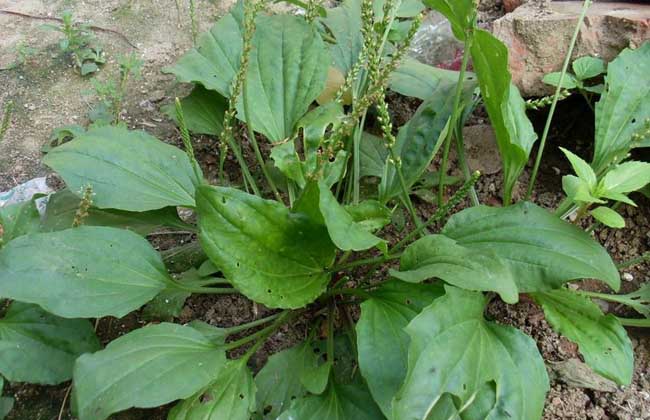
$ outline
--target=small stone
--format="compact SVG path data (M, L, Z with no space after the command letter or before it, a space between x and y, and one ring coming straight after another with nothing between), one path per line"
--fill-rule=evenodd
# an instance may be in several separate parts
M632 282L634 279L633 275L630 273L626 272L622 274L622 279L628 282Z

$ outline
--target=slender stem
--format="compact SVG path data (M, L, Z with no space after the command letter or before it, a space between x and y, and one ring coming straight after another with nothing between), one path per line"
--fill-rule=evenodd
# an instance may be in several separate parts
M322 297L329 297L337 295L348 295L357 296L366 299L373 297L369 293L363 290L355 288L338 288L336 289L331 289L324 293Z
M577 24L566 56L564 62L557 87L549 111L537 154L531 177L525 198L525 200L529 200L532 194L547 139L550 129L556 107L559 100L562 87L567 71L577 40L579 34L587 12L592 0L584 0L582 11Z
M472 176L470 169L465 156L464 143L464 137L462 131L463 127L460 121L456 128L456 142L458 159L460 164L466 181L470 180ZM475 187L472 185L469 191L469 196L473 206L477 206L481 204L480 203Z
M244 337L240 339L227 344L225 347L226 350L231 350L242 346L248 343L257 339L263 340L268 337L278 329L286 322L290 319L289 316L292 312L290 311L285 311L278 317L273 324L258 331L248 336Z
M237 294L240 292L236 289L231 287L229 288L218 288L195 286L189 285L173 280L169 283L171 283L173 287L177 289L182 290L193 293L204 294Z
M442 208L444 201L444 196L445 188L444 181L447 169L447 166L451 143L451 139L454 133L454 129L457 125L457 122L462 111L460 104L462 94L465 81L466 70L469 60L471 47L473 36L473 30L467 31L461 67L455 93L452 116L449 125L449 130L444 142L444 147L441 165L439 172L438 201L438 206Z
M272 321L278 318L288 311L284 311L266 317L243 324L236 326L224 329L227 335L235 334L249 329L254 328Z
M252 128L248 97L248 85L247 78L245 78L243 84L242 98L249 140L250 141L263 174L277 201L283 202L282 198L274 182L269 173L262 155L254 132Z
M444 217L467 195L469 188L475 184L481 174L477 170L470 179L449 199L447 203L437 209L436 213L424 223L423 227L427 227L434 223L441 220ZM408 234L391 249L391 253L400 249L419 233L419 228L417 228Z
M260 191L248 167L247 163L243 157L242 153L240 148L236 147L232 134L230 134L225 136L225 140L230 148L233 152L238 162L243 174L245 179L251 187L255 195L261 196Z
M395 254L393 255L373 257L371 258L360 259L347 263L339 265L332 267L329 271L333 272L337 272L356 267L369 264L377 263L381 263L392 260L400 258L402 254Z
M646 252L640 256L620 263L616 265L619 270L622 269L628 268L641 263L650 261L650 251Z
M364 127L367 113L367 111L363 113L361 119L360 124L357 126L353 135L353 175L354 178L353 183L353 204L358 204L360 200L360 145L362 136L363 128Z
M327 362L333 363L335 358L334 357L334 324L335 310L335 306L333 301L331 301L328 306L328 315L327 322L328 320L327 343Z
M623 318L617 317L617 318L623 326L634 327L646 328L650 328L650 319L648 318L640 318L642 319L634 318Z
M202 280L183 282L183 284L191 286L199 286L197 287L216 285L225 285L227 286L231 284L225 279L223 278L218 278L212 277L214 278L210 278Z
M410 198L409 192L401 168L401 162L400 158L396 155L393 147L389 147L389 150L398 178L402 192L402 200L404 204L411 216L419 232L423 231L425 227L423 225L420 219Z

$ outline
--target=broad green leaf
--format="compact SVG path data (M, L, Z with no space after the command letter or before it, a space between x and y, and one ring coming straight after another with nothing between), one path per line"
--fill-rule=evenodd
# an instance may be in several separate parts
M363 46L363 39L361 33L362 20L361 19L361 1L357 0L345 0L339 7L328 9L326 17L321 19L321 22L329 29L336 40L335 44L329 44L329 49L334 65L346 76L350 70L358 60Z
M4 207L0 207L0 243L6 243L16 238L30 233L34 233L40 231L40 216L34 200L30 200L25 202L12 204Z
M610 191L606 191L604 192L600 192L600 197L622 202L628 204L632 206L637 207L637 204L623 193L612 192ZM642 192L643 189L640 189L639 192Z
M176 405L169 413L168 420L249 420L255 408L255 384L250 370L246 365L246 359L241 359L234 361L228 361L225 366L219 373L217 379L208 386L189 398Z
M306 182L303 163L300 159L300 157L296 151L295 145L293 140L273 147L271 150L270 156L273 160L276 167L289 179L293 180L300 188L304 188Z
M453 111L454 93L455 88L451 85L441 85L439 91L420 106L410 121L400 128L395 145L395 151L401 160L401 169L407 189L411 187L419 179L430 163L441 145L447 132L449 120ZM385 202L402 192L401 184L394 165L388 159L385 164L387 166L379 188L380 202ZM465 92L466 98L472 92Z
M385 415L390 418L392 400L406 377L409 336L403 331L406 326L422 309L445 292L439 284L411 284L398 281L390 281L371 293L373 297L361 303L361 316L356 326L359 367L373 397Z
M95 128L67 143L52 150L44 159L44 163L59 173L71 191L79 195L89 185L93 190L93 205L99 208L110 208L131 211L146 211L171 206L181 206L194 207L194 187L202 181L197 179L189 159L184 151L162 142L142 131L129 131L121 126Z
M399 271L391 269L391 275L401 280L413 283L418 283L428 279L438 278L448 283L468 290L497 292L506 303L514 303L518 302L518 288L507 264L500 256L488 249L479 250L461 245L454 240L442 235L428 235L408 246L401 257Z
M346 211L344 207L340 205L332 193L329 186L322 180L318 182L319 194L319 207L332 242L340 249L346 251L350 250L355 251L362 251L377 246L385 252L387 251L387 245L385 241L371 233L360 224L355 221L352 215Z
M585 56L576 60L572 63L572 67L575 74L578 79L583 81L589 79L590 79L605 73L606 71L606 66L604 60L597 57Z
M605 85L603 84L596 84L598 85L590 86L583 86L583 89L586 91L594 93L601 95L604 91Z
M169 285L171 281L160 256L144 238L130 231L104 227L79 227L58 232L32 234L20 237L6 245L0 252L0 296L25 302L37 304L52 313L63 317L80 318L111 316L121 317L138 308L150 300Z
M640 189L650 183L650 163L634 161L630 161L618 165L606 173L602 180L602 190L609 192L620 193L629 193Z
M232 80L239 69L243 44L243 23L244 17L243 2L238 2L229 13L220 19L209 31L199 36L196 47L181 57L177 63L170 67L163 69L164 72L173 73L177 78L179 82L186 82L199 83L207 89L216 91L225 97L229 97Z
M536 302L542 306L547 320L555 330L577 344L587 364L599 374L622 385L627 385L631 383L634 367L634 358L632 345L626 331L614 315L604 315L598 306L588 298L566 289L559 289L532 295Z
M430 98L440 91L445 91L444 86L456 86L459 76L459 72L442 69L424 64L413 58L406 58L390 76L389 85L390 89L405 96L414 97L425 100ZM470 72L466 76L465 91L473 91L477 84L476 75Z
M622 295L608 295L608 298L615 302L618 302L630 307L647 318L650 318L650 283L644 283L637 291Z
M218 346L225 344L226 338L228 337L228 333L226 329L217 327L202 321L198 320L194 320L186 324L202 334L206 338L214 344Z
M201 85L196 85L190 94L180 101L186 126L189 131L199 134L218 136L222 134L224 113L228 108L228 102L226 98L217 92L208 90ZM163 108L163 111L174 121L178 124L176 112L175 104L171 104Z
M384 138L365 132L361 136L360 153L360 177L371 176L381 178L384 174L384 167L389 154Z
M130 212L126 211L91 207L83 221L84 226L102 226L120 228L131 230L141 235L145 236L157 230L164 228L174 228L184 230L195 230L194 226L182 222L175 207L168 207L156 210L141 212ZM44 232L53 232L71 228L81 200L67 188L50 196L47 205L41 228Z
M91 323L86 320L59 318L44 311L39 306L13 301L5 316L0 321L0 374L11 381L54 385L71 379L75 359L82 354L99 350L100 346Z
M571 175L566 175L562 177L562 183L563 189L567 196L569 198L574 201L586 203L603 203L606 202L593 196L591 192L592 188L587 183L584 179Z
M619 213L612 209L604 206L600 206L590 211L590 214L596 219L605 225L614 228L625 228L625 220Z
M352 217L355 223L364 229L370 232L377 231L390 223L391 219L391 212L388 208L377 201L373 200L365 200L356 205L346 205L345 209Z
M255 382L257 389L256 401L257 409L255 419L276 420L280 414L289 408L292 401L306 394L306 390L301 382L302 362L307 347L299 345L282 351L271 356L266 364L255 377Z
M113 341L103 350L93 354L83 354L75 363L72 399L73 412L82 420L104 420L112 414L132 407L145 408L155 407L166 404L175 400L188 398L206 386L218 376L226 362L225 352L191 327L166 323L150 325L131 332Z
M575 76L569 73L566 73L564 78L562 81L562 88L567 89L573 89L577 88L580 82L576 78ZM556 87L560 85L561 72L553 72L545 75L542 80L545 83Z
M321 93L325 86L327 71L331 59L328 51L317 30L301 17L283 14L258 18L246 82L248 86L248 99L250 111L250 122L254 130L263 134L272 142L281 141L293 135L296 124L307 111L310 105ZM237 104L238 117L247 122L241 99Z
M254 419L277 419L279 415L290 407L292 401L307 395L308 391L318 394L323 392L328 384L329 374L332 368L331 362L319 364L320 354L311 343L304 342L295 346L272 355L265 366L260 370L255 379L257 387L257 410Z
M224 277L246 296L269 307L298 308L312 302L324 291L331 275L324 269L332 264L335 256L335 249L324 226L313 222L303 214L292 213L279 202L259 198L234 189L228 188L202 186L197 189L197 208L201 243L211 260L222 270Z
M607 251L582 230L560 219L548 211L529 202L523 202L504 208L495 208L480 206L464 210L451 217L441 233L457 241L458 245L477 250L491 250L501 257L511 270L521 293L556 289L569 280L588 278L600 279L617 291L620 285L620 279L618 271Z
M172 321L174 317L178 317L183 309L186 300L192 293L176 287L167 287L142 308L142 317L146 320L159 320ZM184 283L194 281L198 281L202 279L195 267L179 275L176 279L178 283Z
M564 148L560 147L560 149L565 155L570 162L574 171L579 178L585 181L590 189L595 188L597 181L597 177L595 173L589 164L581 158L568 150Z
M343 108L338 102L331 102L314 109L305 115L297 124L297 128L302 130L304 161L298 154L293 140L273 147L271 154L276 166L286 177L295 181L300 188L305 188L308 178L316 177L320 167L323 173L319 176L331 186L339 180L347 162L347 152L339 151L333 161L321 155L321 146L328 130L333 130L340 125L344 112Z
M477 30L474 35L471 51L475 70L477 74L483 100L493 126L495 133L504 171L504 197L508 199L528 159L533 145L537 137L531 123L526 115L526 106L518 90L511 82L511 76L508 69L508 51L504 44L487 31Z
M417 16L425 8L420 0L403 0L400 2L393 2L393 4L399 4L398 8L395 12L395 16L401 18L408 18ZM375 15L376 19L382 19L384 15L383 9L385 4L386 0L376 0L372 2Z
M477 400L482 401L486 395L477 396L478 392L486 393L486 384L496 383L496 400L484 418L497 420L518 419L536 420L541 419L545 397L549 385L544 363L533 340L514 328L486 321L483 316L486 300L483 294L445 286L446 296L437 299L410 322L406 329L411 338L408 360L408 372L403 386L393 401L393 416L394 420L417 419L426 420L435 416L437 406L447 393L453 395L458 408L472 405Z
M365 387L359 384L342 385L332 381L323 394L304 397L296 400L292 403L291 408L280 416L277 420L376 420L382 418L382 414Z
M632 142L632 135L642 130L646 120L650 118L650 103L647 99L650 94L650 85L647 81L647 76L650 72L650 42L645 42L637 50L626 49L621 52L619 56L608 65L605 90L596 106L596 114L594 156L592 166L597 174L605 169L615 158L622 159L628 152L629 148L636 147Z
M3 420L9 413L13 409L14 401L13 397L3 397L1 396L4 386L4 380L0 375L0 420Z
M474 20L476 13L473 0L423 0L424 4L442 13L449 21L452 27L452 31L457 38L463 42L466 38L466 31L474 26Z

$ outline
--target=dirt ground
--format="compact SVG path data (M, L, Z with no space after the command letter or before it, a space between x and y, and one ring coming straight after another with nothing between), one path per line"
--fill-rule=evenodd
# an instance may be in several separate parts
M22 43L36 49L36 54L14 69L0 71L0 107L10 99L16 104L5 139L0 145L0 192L35 177L49 174L42 165L40 149L47 141L53 129L63 125L88 123L87 114L95 100L89 78L82 78L58 52L58 34L42 30L43 21L0 14L0 69L10 67L18 58L15 48ZM134 51L144 60L143 78L130 84L122 116L131 128L145 130L166 141L178 144L178 132L159 109L187 90L174 82L173 77L161 73L161 68L172 63L191 46L191 29L187 0L177 0L181 7L179 14L175 0L0 0L0 10L11 10L38 16L57 17L66 9L73 10L76 19L118 31L136 45L136 50L114 33L96 32L106 51L108 62L95 77L104 80L118 76L117 56ZM600 420L650 420L650 337L646 331L630 330L635 349L636 364L633 384L625 389L603 392L570 386L551 363L579 358L575 345L558 336L543 319L541 309L526 299L511 307L495 302L487 312L499 322L516 325L536 340L554 378L545 411L545 420L581 419ZM569 101L560 106L557 128L552 134L534 200L549 208L557 204L561 187L559 174L569 173L569 166L556 150L559 143L566 144L587 156L594 123L585 117L586 106ZM640 207L624 209L628 227L621 230L598 229L595 236L612 254L617 262L629 259L650 249L650 206L648 200L639 199ZM200 296L188 301L178 322L200 319L223 327L249 321L265 312L242 297ZM57 418L67 390L67 384L52 388L11 383L6 392L16 397L16 406L9 419L48 420ZM233 4L233 0L196 0L198 25L205 30ZM144 324L137 313L124 318L102 320L99 331L104 342ZM284 329L268 343L253 363L260 366L268 354L288 346L303 333L299 324ZM482 202L499 205L500 174L496 173L482 177L477 189ZM207 175L214 174L216 159L213 141L199 137L196 149ZM632 291L649 278L648 263L627 269L622 291ZM153 420L165 418L169 407L153 410L133 410L113 417L126 420ZM398 119L406 118L412 112L413 102L394 100L393 107ZM475 156L494 156L493 144L480 141ZM430 204L419 202L418 209L424 216L432 211ZM494 1L485 13L499 13L501 1ZM493 167L495 162L481 162L479 158L475 165ZM532 116L538 126L542 122L543 114ZM584 287L596 290L598 285L586 281ZM66 406L61 418L72 419ZM605 305L605 309L616 312L621 308ZM479 114L472 124L484 124ZM478 140L486 138L478 130Z

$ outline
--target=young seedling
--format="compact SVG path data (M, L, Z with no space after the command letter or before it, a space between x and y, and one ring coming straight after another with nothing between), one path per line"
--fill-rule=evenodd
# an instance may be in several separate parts
M578 217L584 216L588 212L596 219L607 226L617 228L622 228L626 225L624 219L613 209L603 206L599 206L590 210L591 206L595 204L605 204L608 200L636 206L635 202L630 199L627 195L644 187L650 183L650 163L634 161L624 162L610 167L608 171L599 179L594 171L588 163L576 155L566 149L560 148L569 160L576 174L564 176L562 180L563 188L568 198L579 205Z
M64 36L59 42L59 46L62 52L71 58L76 68L78 68L82 76L97 72L102 64L106 62L102 49L98 44L96 38L89 26L86 24L75 22L71 11L66 11L61 15L61 25L46 24L43 28L59 32Z
M129 81L134 78L141 79L141 70L144 63L134 52L128 55L119 56L117 60L119 67L119 77L117 81L113 80L101 81L94 79L91 80L96 94L99 99L99 103L93 108L90 115L91 119L94 123L101 124L119 123L123 104L126 94Z

